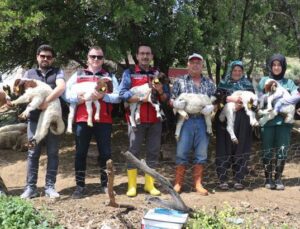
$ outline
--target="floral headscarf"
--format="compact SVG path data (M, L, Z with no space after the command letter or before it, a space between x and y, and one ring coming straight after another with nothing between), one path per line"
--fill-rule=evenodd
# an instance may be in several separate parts
M250 81L244 75L237 81L233 80L232 77L232 72L234 68L234 67L238 66L244 69L242 61L238 60L231 62L229 65L227 73L224 79L219 83L218 88L223 89L224 89L231 92L230 94L238 90L243 90L254 91L254 89Z

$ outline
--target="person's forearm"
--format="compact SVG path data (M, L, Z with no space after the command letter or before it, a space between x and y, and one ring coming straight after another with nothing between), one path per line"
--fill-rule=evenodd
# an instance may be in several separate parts
M140 101L140 98L137 96L134 96L130 97L127 101L127 102L132 103L136 103Z
M122 102L121 101L121 100L118 94L116 93L113 93L109 94L105 94L103 98L103 101L107 103L114 103L114 104Z
M46 102L48 102L48 103L56 99L62 95L65 89L64 90L64 86L63 88L55 88L51 94L46 98Z
M52 93L48 96L47 97L45 101L46 102L48 103L56 99L62 95L64 93L65 89L65 82L64 80L60 80L57 82L57 86L53 89Z

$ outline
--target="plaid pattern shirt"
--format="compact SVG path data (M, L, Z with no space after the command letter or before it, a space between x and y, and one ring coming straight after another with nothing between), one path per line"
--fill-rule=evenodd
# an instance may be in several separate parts
M212 80L206 77L202 76L200 86L195 85L191 76L189 75L186 75L182 76L174 82L172 93L172 99L176 99L181 93L185 93L204 94L210 96L214 95L216 90L216 86Z

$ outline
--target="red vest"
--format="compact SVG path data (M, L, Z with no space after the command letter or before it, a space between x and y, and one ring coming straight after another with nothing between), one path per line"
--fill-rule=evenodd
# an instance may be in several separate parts
M143 84L151 82L151 81L155 74L157 74L157 70L151 68L148 72L144 72L144 71L140 69L138 65L136 65L135 68L134 72L131 73L131 87L143 85ZM154 123L161 122L159 121L161 120L156 117L157 115L154 107L149 102L145 103L142 103L140 107L140 119L141 123Z
M104 102L101 98L99 101L101 107L100 114L100 120L96 121L94 118L95 111L95 107L93 104L93 122L108 123L112 123L112 119L111 114L113 108L112 104ZM97 82L98 78L100 78L103 76L108 76L108 73L103 70L99 71L95 75L91 72L90 71L85 69L86 70L81 70L77 72L77 83L86 82ZM88 115L87 112L86 108L85 103L84 103L77 106L76 115L76 122L87 122ZM106 93L112 93L110 92L112 91L108 92Z

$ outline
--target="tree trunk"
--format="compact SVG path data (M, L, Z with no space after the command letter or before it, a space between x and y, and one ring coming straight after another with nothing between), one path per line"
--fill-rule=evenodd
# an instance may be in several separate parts
M209 60L207 58L206 60L206 64L208 75L210 79L213 79L212 72Z
M253 78L251 76L254 66L255 61L255 57L253 56L252 55L250 62L250 67L248 69L247 73L246 73L248 77L248 78L252 83Z
M221 61L221 57L218 47L215 48L216 64L216 84L218 85L220 81L220 77L221 65L222 64Z
M292 24L294 28L294 32L296 41L297 41L298 53L299 59L300 57L300 31L299 24L297 16L293 10L293 8L289 3L287 0L282 0L288 12L286 13L290 16ZM299 15L299 9L296 8L296 14L298 13Z
M246 0L245 2L245 6L244 8L242 21L241 28L240 38L239 47L239 56L238 54L239 60L242 60L244 55L245 48L244 45L245 45L244 42L245 26L247 19L247 13L249 6L249 0Z

